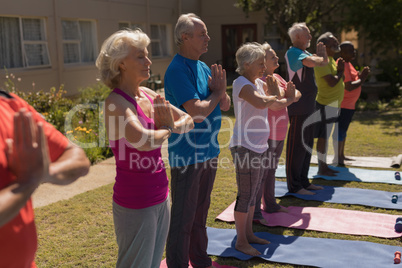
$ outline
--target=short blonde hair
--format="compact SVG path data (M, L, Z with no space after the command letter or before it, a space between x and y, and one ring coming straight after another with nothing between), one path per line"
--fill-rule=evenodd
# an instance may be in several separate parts
M139 29L132 30L130 29L124 29L116 32L106 39L103 43L100 52L96 61L96 67L99 69L102 82L110 88L114 88L119 85L121 76L121 72L119 66L123 59L128 55L130 51L133 47L141 49L145 48L150 44L150 40L148 36Z
M236 70L238 74L243 75L244 73L245 67L244 69L245 64L250 64L262 58L264 58L266 53L261 44L254 42L244 43L237 51L236 54L236 61L238 66Z
M297 34L302 32L304 28L308 28L305 22L296 22L289 28L288 33L288 34L290 38L292 43L295 41L296 37Z
M262 45L262 47L264 50L265 51L269 50L273 50L270 44L266 42L265 41Z
M189 13L187 14L183 14L179 17L175 27L174 40L175 38L175 44L179 47L183 44L182 35L185 34L190 34L190 36L193 32L194 24L194 20L196 19L201 20L199 16L198 16L193 13Z

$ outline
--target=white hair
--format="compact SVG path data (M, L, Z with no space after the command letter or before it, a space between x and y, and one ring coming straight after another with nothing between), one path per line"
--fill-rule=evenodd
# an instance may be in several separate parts
M301 33L305 27L306 29L307 27L305 22L296 22L298 23L294 23L290 28L289 27L288 34L290 38L292 43L295 41L297 34Z
M269 50L273 50L270 44L266 42L265 41L262 45L262 47L265 51Z
M244 43L237 51L236 54L236 61L238 66L236 70L236 72L242 75L244 74L245 66L245 64L250 64L262 58L264 58L266 53L261 44L254 42Z
M183 44L182 35L184 34L188 34L192 35L192 31L194 27L194 21L195 19L202 20L198 16L193 13L189 13L187 14L183 14L179 17L175 27L174 37L176 45L179 47Z
M121 73L119 65L122 61L129 53L132 47L140 49L144 49L150 44L150 40L148 36L143 32L139 29L132 30L128 29L124 29L116 32L106 39L103 43L100 52L96 61L96 67L99 69L102 82L109 87L113 89L113 88L117 87L120 81Z

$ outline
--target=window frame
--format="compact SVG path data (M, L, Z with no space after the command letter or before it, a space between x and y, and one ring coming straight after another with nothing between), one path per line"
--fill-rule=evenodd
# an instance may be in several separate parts
M170 24L156 23L152 23L154 24L150 24L150 32L149 34L151 42L150 44L151 50L151 57L154 59L160 59L167 58L172 56L172 44L171 46L173 33L172 32L172 28ZM154 51L152 49L152 44L154 44L157 43L161 52L161 55L154 55ZM152 38L152 34L151 30L152 26L157 26L158 28L158 38ZM166 41L162 40L161 26L165 26L166 28ZM166 56L163 52L164 48L163 50L162 43L165 42L166 46Z
M264 42L268 42L272 47L274 50L278 52L287 50L288 44L287 40L286 39L283 43L280 36L280 35L278 31L278 26L274 25L270 25L264 24ZM280 47L277 47L278 43Z
M96 20L88 19L65 18L61 18L62 30L61 36L62 46L62 50L63 54L62 61L65 66L82 65L91 65L95 63L97 56L98 47L97 40L97 27ZM91 61L83 61L84 56L82 53L81 45L83 41L82 38L82 34L80 26L80 22L91 22L92 47L93 53L92 58L94 59ZM65 39L63 31L63 21L68 21L77 22L79 39ZM78 57L79 61L75 62L66 62L64 52L65 54L64 47L65 44L76 44L78 48Z
M7 69L36 69L51 68L52 63L49 51L49 46L47 30L47 17L23 16L0 16L0 17L5 18L11 18L18 19L18 27L20 31L19 36L20 45L21 61L22 67L14 67L6 66ZM24 40L24 33L23 20L25 19L31 19L38 20L41 24L41 30L43 30L43 35L44 39L40 40ZM43 45L43 51L47 54L48 63L40 65L33 65L29 64L29 54L26 49L24 45Z

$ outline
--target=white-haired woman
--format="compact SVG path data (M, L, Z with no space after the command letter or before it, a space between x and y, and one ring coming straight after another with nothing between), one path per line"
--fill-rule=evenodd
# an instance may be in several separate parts
M110 144L116 160L116 179L113 190L113 214L117 243L119 248L118 253L117 267L159 267L163 253L169 227L170 213L170 208L168 196L168 180L161 154L161 145L170 136L172 132L179 133L187 132L193 128L193 122L190 116L169 104L165 99L148 88L139 85L150 77L150 61L147 48L150 42L149 37L140 30L122 30L113 34L104 41L96 65L100 71L102 82L113 90L106 100L105 107L105 124Z
M268 148L267 152L268 160L268 166L265 170L261 187L257 194L256 205L254 215L254 221L258 221L263 224L267 224L261 213L261 199L262 197L264 211L268 213L281 212L288 212L287 208L281 206L276 202L275 193L275 175L279 160L283 150L284 142L287 132L289 119L288 117L287 106L276 110L271 106L268 110L268 120L270 128L270 133L268 141ZM288 98L289 94L292 95L290 99L294 96L294 102L300 99L301 95L300 91L296 90L293 82L287 82L278 74L273 72L279 67L279 59L274 49L269 44L265 42L262 46L266 53L265 60L266 70L261 78L264 81L268 84L268 93L271 94L277 95L279 100L280 99L286 98L289 106L292 102Z
M230 147L236 170L236 178L238 189L234 214L237 234L236 249L246 254L254 256L261 254L249 243L268 244L269 242L254 235L252 227L257 191L260 187L266 163L266 152L268 148L269 127L268 120L268 107L276 109L285 107L295 99L289 94L289 99L284 99L278 100L277 96L268 94L268 85L259 78L262 77L266 68L265 63L265 52L261 44L255 43L246 43L239 48L236 53L236 59L238 67L236 71L241 75L233 83L233 101L236 120L232 137L230 143Z

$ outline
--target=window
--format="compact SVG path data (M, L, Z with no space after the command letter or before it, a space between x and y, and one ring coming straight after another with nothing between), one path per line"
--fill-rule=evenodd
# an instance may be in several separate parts
M268 42L275 51L282 51L287 49L287 45L286 41L284 42L282 42L281 38L278 32L278 28L276 26L264 25L264 41Z
M172 34L171 29L172 28L167 25L160 25L152 24L150 28L151 32L150 36L151 42L151 54L153 58L164 57L170 56L171 52L171 38Z
M95 24L93 21L81 20L62 20L62 27L63 49L63 56L65 64L77 63L93 63L96 58L96 50L97 52L95 33Z
M50 61L46 34L45 19L41 18L2 17L0 17L0 68L21 68L42 67L46 67L50 66Z

